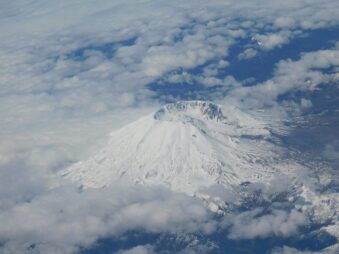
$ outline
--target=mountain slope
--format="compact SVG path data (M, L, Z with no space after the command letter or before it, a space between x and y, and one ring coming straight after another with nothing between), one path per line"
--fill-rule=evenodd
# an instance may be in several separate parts
M222 107L211 102L197 101L183 101L172 104L168 104L153 114L146 116L111 134L108 144L97 154L85 161L79 162L62 172L63 175L85 187L102 187L110 184L117 180L125 180L143 184L164 184L175 190L194 193L197 189L219 183L226 185L237 185L243 182L251 181L265 181L271 178L273 174L282 171L277 164L275 148L269 141L271 134L264 124L234 107Z

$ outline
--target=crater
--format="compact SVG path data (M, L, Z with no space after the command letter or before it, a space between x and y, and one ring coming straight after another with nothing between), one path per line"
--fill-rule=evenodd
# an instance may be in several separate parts
M223 115L222 111L221 106L211 102L203 101L179 101L179 102L168 104L163 107L154 114L154 119L158 120L175 121L180 121L190 119L199 119L201 120L206 119L218 121L223 121L227 119L227 117Z

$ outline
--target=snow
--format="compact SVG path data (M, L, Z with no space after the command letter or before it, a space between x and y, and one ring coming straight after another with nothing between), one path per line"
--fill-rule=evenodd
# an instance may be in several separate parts
M284 167L280 167L276 160L277 148L268 141L271 135L266 124L258 120L234 107L217 105L213 103L204 101L181 101L176 103L166 105L153 114L144 117L119 130L112 132L108 144L94 156L85 161L79 162L63 171L63 175L82 186L99 188L112 184L116 181L130 181L134 183L152 185L163 184L176 191L181 191L193 195L198 189L218 183L227 186L237 185L243 182L269 181L275 173L289 170Z
M332 178L318 170L312 172L312 167L303 165L296 160L280 157L284 152L283 148L279 147L272 136L269 125L232 106L221 106L210 102L200 101L181 101L176 103L166 105L153 114L148 115L110 134L110 138L106 146L96 154L85 161L81 161L62 171L61 175L71 180L83 188L100 188L124 181L131 183L149 185L164 185L175 191L182 192L202 199L210 210L222 214L228 209L226 203L219 197L208 194L204 191L218 185L237 192L242 185L250 182L264 184L278 193L286 191L290 192L289 201L293 203L295 208L320 223L330 220L336 221L339 208L339 197L337 193L320 193L317 189L322 184L318 181L327 182ZM324 229L329 232L338 231L338 224L333 224ZM291 185L282 181L277 182L276 177L287 176Z

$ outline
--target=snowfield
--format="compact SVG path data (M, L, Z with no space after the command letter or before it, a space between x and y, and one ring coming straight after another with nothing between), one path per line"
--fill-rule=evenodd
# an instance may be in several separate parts
M174 190L194 194L199 188L210 186L217 183L227 186L239 185L244 182L267 182L274 176L278 174L292 174L298 166L290 162L283 162L278 159L279 148L270 141L272 137L268 125L258 120L234 107L223 107L210 102L200 101L182 101L172 104L168 104L153 114L146 116L111 134L108 144L97 154L85 161L79 162L62 172L63 175L85 187L103 187L111 184L118 180L125 180L140 184L164 184Z

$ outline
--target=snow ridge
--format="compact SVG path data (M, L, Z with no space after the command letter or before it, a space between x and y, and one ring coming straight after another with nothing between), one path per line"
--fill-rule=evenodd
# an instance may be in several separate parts
M222 112L221 106L211 102L201 101L181 101L179 102L165 105L164 107L157 111L154 115L154 119L159 120L173 120L178 118L178 116L184 116L188 117L188 115L202 116L203 117L211 119L209 120L223 121L227 119Z

